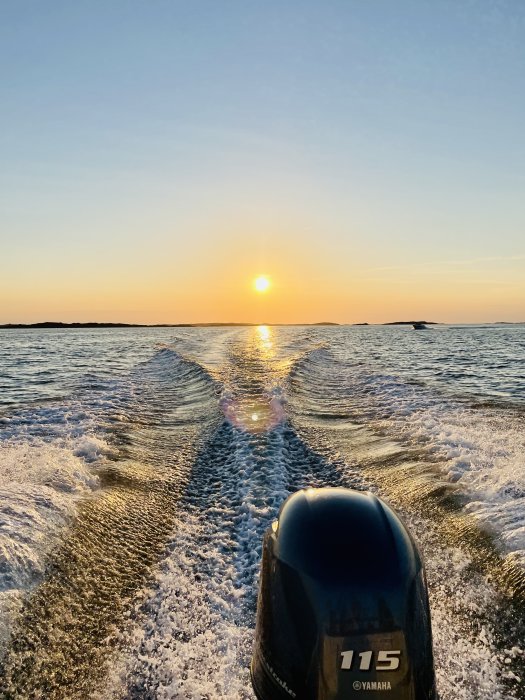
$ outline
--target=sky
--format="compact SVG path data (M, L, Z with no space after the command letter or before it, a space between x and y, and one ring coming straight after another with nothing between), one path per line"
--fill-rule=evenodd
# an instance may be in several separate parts
M0 0L0 323L54 320L154 323L232 322L303 323L326 321L349 323L420 319L448 322L525 321L525 4L520 0L339 0L282 0L58 1ZM265 295L254 292L253 279L265 273L272 283Z

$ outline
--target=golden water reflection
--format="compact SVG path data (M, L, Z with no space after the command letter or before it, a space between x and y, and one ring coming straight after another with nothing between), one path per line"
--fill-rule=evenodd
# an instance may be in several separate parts
M259 348L262 352L273 356L273 352L272 331L270 327L266 325L260 325L256 327L257 337Z
M240 360L243 364L244 376L250 378L243 391L238 391L238 384L236 393L226 394L221 402L222 409L229 422L245 431L252 433L263 433L273 428L284 419L284 410L281 398L275 391L276 378L279 373L279 364L276 360L276 353L273 336L274 332L270 326L260 325L252 329L242 346L238 350Z

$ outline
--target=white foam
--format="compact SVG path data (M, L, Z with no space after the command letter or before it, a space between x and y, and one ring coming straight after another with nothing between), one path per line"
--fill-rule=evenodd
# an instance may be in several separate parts
M103 442L95 438L83 437L76 441L71 439L67 444L47 444L41 441L0 443L0 640L5 640L8 634L10 619L20 603L23 593L37 581L44 571L46 556L58 540L62 529L74 516L77 500L97 488L98 479L92 472L83 456L92 460L103 453L105 446Z
M96 698L101 700L145 697L150 691L160 700L254 700L249 671L254 635L254 614L243 612L245 602L251 598L257 585L256 569L260 559L261 527L250 527L250 514L254 510L253 493L245 487L254 478L245 471L239 475L239 493L245 493L242 504L226 503L203 512L196 508L182 515L176 524L169 555L162 564L151 589L145 593L146 604L137 604L136 619L128 626L126 643L127 653L112 663L108 683ZM516 700L501 682L507 677L512 681L512 672L507 670L507 660L524 654L523 649L499 650L489 619L484 619L495 596L490 584L469 572L469 559L459 550L443 548L436 544L433 531L422 521L413 517L409 523L425 551L433 554L427 558L427 572L431 585L430 589L437 682L441 700ZM255 510L265 528L275 514L271 507L264 513L256 506ZM276 483L279 500L286 495L286 489ZM253 561L245 556L248 551L253 552Z
M369 390L364 396L376 426L390 434L414 444L425 444L436 459L446 478L457 486L469 500L466 510L474 515L489 529L498 536L503 547L525 566L525 416L510 409L475 408L467 404L439 397L423 387L407 385L392 377L374 376L363 380Z
M187 506L178 519L170 546L171 554L163 562L152 587L145 596L146 602L135 610L136 621L131 627L126 645L130 650L110 672L110 681L100 697L128 697L129 687L144 686L135 697L140 697L150 688L155 688L155 696L160 700L213 698L213 700L254 699L248 674L253 640L254 610L263 533L276 515L280 504L288 494L283 445L283 426L277 426L263 438L273 459L261 452L259 436L235 427L235 422L227 438L228 459L217 467L218 472L210 465L211 490L216 488L216 497L204 511L198 504Z
M343 348L342 354L325 351L310 354L302 368L299 399L311 412L332 413L363 423L396 441L417 447L425 446L446 478L452 482L468 502L466 509L494 534L502 549L525 567L525 413L516 408L481 406L447 396L420 384L409 383L395 374L382 373L362 363L346 358L347 349Z
M404 515L412 533L416 535L421 549L425 554L432 621L434 656L436 679L440 700L514 700L515 696L504 687L503 680L520 682L506 666L509 654L514 658L525 654L525 649L501 650L496 641L493 626L495 621L491 615L491 610L496 594L491 585L481 577L472 573L469 557L460 550L441 546L436 541L431 525L417 517Z
M128 643L135 649L129 657L121 660L121 665L113 675L113 695L126 697L130 675L136 677L145 690L155 688L155 696L161 700L180 698L226 700L255 697L245 689L250 687L248 670L252 636L252 629L238 620L238 613L245 591L234 587L235 571L229 559L228 551L231 544L219 533L215 533L205 551L200 550L196 558L204 560L210 576L202 580L195 574L196 556L195 547L204 533L205 525L197 516L187 516L177 524L178 535L172 541L173 556L167 558L156 578L156 585L149 595L147 606L151 613L133 632ZM102 696L106 697L111 688L106 687Z

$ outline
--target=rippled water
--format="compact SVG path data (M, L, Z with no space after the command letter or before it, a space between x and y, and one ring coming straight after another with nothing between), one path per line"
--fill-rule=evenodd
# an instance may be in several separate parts
M405 327L278 327L183 329L0 330L0 696L8 698L172 698L253 700L248 674L253 634L261 537L286 495L303 486L341 485L371 490L386 498L407 520L426 559L432 609L436 668L441 700L523 699L525 668L525 326L439 327L417 332Z

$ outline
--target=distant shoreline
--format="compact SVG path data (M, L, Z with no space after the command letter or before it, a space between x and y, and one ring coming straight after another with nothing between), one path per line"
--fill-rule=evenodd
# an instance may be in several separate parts
M0 329L33 329L92 328L176 328L207 327L253 327L262 325L287 326L337 326L342 324L331 322L303 323L282 323L272 324L240 322L181 323L177 324L142 324L99 322L74 322L70 323L60 322L40 322L31 324L0 324Z
M418 323L429 325L447 325L451 326L466 325L480 326L485 325L524 325L525 321L470 322L455 322L451 323L431 321L398 321L379 323L340 323L324 321L313 323L265 323L231 322L185 323L142 324L102 322L40 322L29 324L18 323L0 324L0 330L7 329L80 329L115 328L190 328L223 327L254 327L263 325L274 326L294 326L317 327L321 326L358 327L408 326Z

